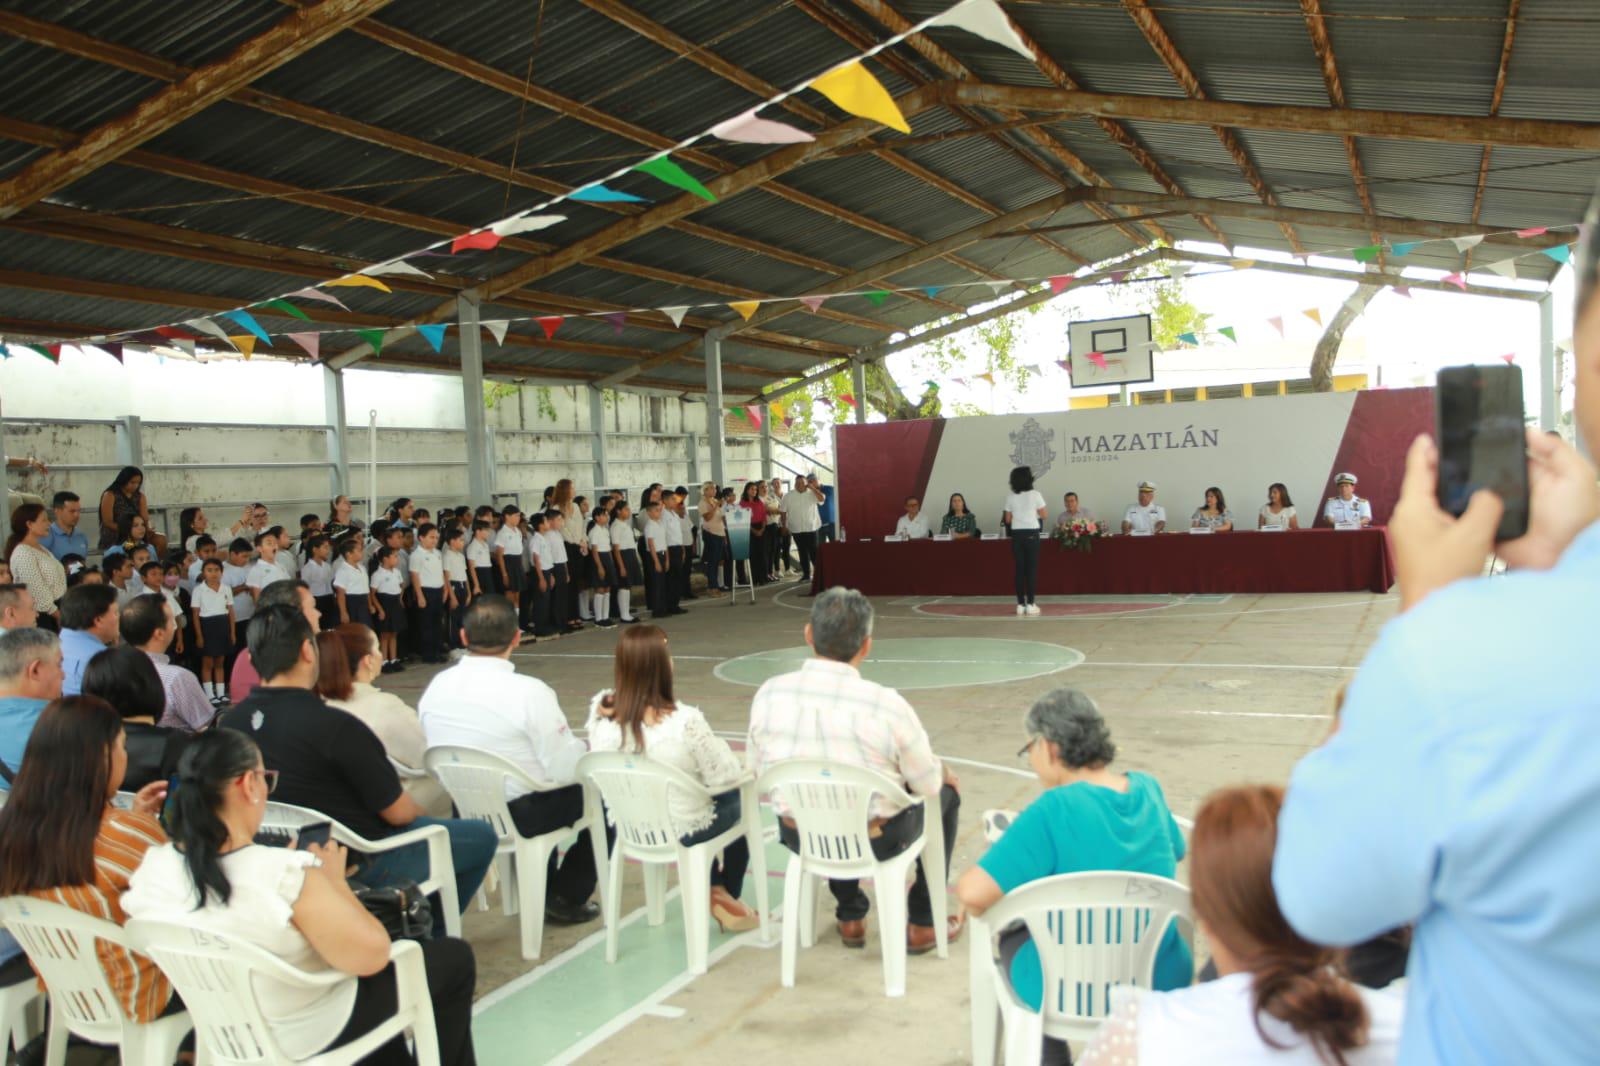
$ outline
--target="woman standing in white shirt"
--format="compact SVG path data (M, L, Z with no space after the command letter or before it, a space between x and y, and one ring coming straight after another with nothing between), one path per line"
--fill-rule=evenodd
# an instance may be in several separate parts
M1281 483L1273 483L1269 488L1269 502L1260 509L1258 516L1258 529L1267 528L1280 528L1293 530L1299 528L1297 514L1285 485Z
M634 751L688 773L715 794L710 801L673 790L669 795L669 816L685 847L722 835L741 821L741 798L736 785L746 769L724 741L715 736L699 709L673 699L673 667L664 630L654 625L640 625L622 632L615 653L614 687L594 696L586 728L591 751ZM724 849L711 874L711 913L725 932L752 930L759 925L759 914L738 900L749 859L748 846L742 835Z
M304 971L344 973L347 978L330 987L306 988L263 973L254 979L254 992L277 1043L295 1061L352 1042L392 1016L397 992L387 932L354 895L345 877L348 854L344 846L308 844L304 849L261 846L254 844L277 773L264 771L260 751L244 733L219 728L192 739L180 761L170 817L172 842L148 849L120 902L129 919L155 919L239 938ZM470 1026L476 964L469 944L458 938L438 938L420 943L442 1063L470 1066L475 1061ZM397 1037L362 1060L366 1063L411 1063L404 1039Z
M1019 466L1010 471L1009 482L1010 490L1005 503L1004 522L1009 528L1014 562L1017 614L1037 616L1041 613L1036 604L1037 576L1041 530L1048 513L1045 499L1034 489L1031 467Z
M1169 992L1149 992L1123 988L1112 990L1112 1010L1085 1053L1081 1066L1163 1066L1180 1063L1184 1066L1278 1066L1380 1066L1396 1061L1404 1004L1399 994L1361 989L1344 977L1341 951L1308 943L1292 930L1277 904L1271 874L1283 789L1264 785L1227 788L1210 796L1196 816L1189 858L1193 909L1221 976L1216 980Z

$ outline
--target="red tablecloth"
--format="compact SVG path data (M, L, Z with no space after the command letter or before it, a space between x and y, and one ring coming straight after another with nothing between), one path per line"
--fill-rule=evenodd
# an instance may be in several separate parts
M1099 539L1089 553L1062 549L1048 540L1041 544L1038 589L1040 595L1099 594L1387 592L1394 583L1394 564L1386 533L1381 527L1358 531L1304 530L1273 533L1246 531L1209 535L1171 534L1149 537L1116 536ZM853 587L869 595L1011 595L1014 589L1011 547L1008 541L874 541L832 542L822 545L813 580L813 591L835 586Z

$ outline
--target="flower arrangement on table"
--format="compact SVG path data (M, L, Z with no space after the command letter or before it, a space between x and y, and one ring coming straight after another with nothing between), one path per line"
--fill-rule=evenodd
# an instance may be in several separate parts
M1107 535L1104 526L1093 521L1085 519L1077 519L1064 524L1059 524L1052 530L1051 537L1063 550L1070 549L1088 553L1093 550L1093 541Z

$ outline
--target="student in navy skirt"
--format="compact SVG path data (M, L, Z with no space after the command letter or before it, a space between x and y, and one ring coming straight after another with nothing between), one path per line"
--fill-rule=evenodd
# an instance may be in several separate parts
M472 598L497 591L495 584L496 574L491 543L493 535L492 523L484 519L475 519L472 523L465 554L470 576Z
M398 657L398 636L407 621L402 600L403 585L399 567L398 553L392 548L386 546L379 549L369 564L372 595L377 604L376 617L376 629L384 658L383 673L393 673L403 669Z
M616 626L618 621L609 617L611 592L619 583L610 530L610 515L603 509L598 507L593 509L587 536L589 551L588 593L592 598L592 610L597 626L608 628Z
M503 592L515 607L520 607L521 595L525 585L523 565L524 551L524 541L523 514L515 505L508 505L502 514L503 524L495 534L492 543L492 552L495 563L495 571L500 581Z
M616 505L610 527L617 578L616 596L617 602L617 620L625 624L639 621L631 612L631 596L633 587L643 584L643 578L631 510L625 499L621 499Z
M339 608L338 617L341 623L352 622L374 628L370 604L370 585L367 572L363 564L364 549L360 534L354 534L342 542L340 548L340 561L335 565L333 584L335 597Z

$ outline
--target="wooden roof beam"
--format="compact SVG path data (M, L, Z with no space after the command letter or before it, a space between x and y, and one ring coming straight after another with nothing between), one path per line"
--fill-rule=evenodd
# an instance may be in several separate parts
M1345 109L1347 104L1330 35L1321 9L1320 0L1299 0L1315 53L1319 63L1330 101L1335 108ZM1350 170L1364 213L1370 217L1375 217L1376 213L1355 136L1346 133L1342 138ZM1371 235L1375 244L1381 245L1381 240L1374 226ZM1377 262L1379 267L1383 267L1384 259L1381 250Z
M1123 0L1123 5L1147 41L1188 96L1193 99L1204 100L1209 98L1207 92L1162 25L1147 0ZM1213 126L1212 130L1238 167L1242 175L1263 203L1269 206L1277 206L1278 202L1250 155L1233 130L1224 126ZM1293 226L1282 222L1280 228L1295 254L1307 254Z
M1538 302L1544 297L1540 292L1468 284L1462 289L1451 283L1402 276L1401 274L1375 270L1350 270L1283 263L1267 260L1256 260L1251 268L1304 277L1330 278L1364 284L1391 286L1400 285L1410 289ZM1163 259L1203 264L1231 265L1233 257L1175 249L1161 249Z
M1240 128L1452 144L1476 144L1592 153L1600 149L1600 123L1516 118L1484 117L1374 110L1318 108L1287 105L1250 104L959 82L938 83L947 101L980 106L1072 115L1101 115L1186 125L1224 125Z
M127 112L75 138L73 143L32 162L11 178L0 182L0 219L8 217L117 158L316 46L346 27L383 8L390 0L320 0L289 15L271 28L246 41L219 60L191 72L179 82L163 88Z
M1508 0L1508 6L1505 29L1495 82L1488 111L1489 117L1498 115L1504 94L1519 12L1522 0ZM1485 146L1482 152L1470 221L1477 224L1481 214L1493 147ZM1473 249L1467 249L1463 268L1470 271Z

